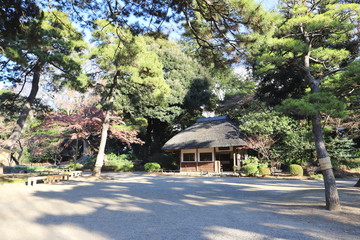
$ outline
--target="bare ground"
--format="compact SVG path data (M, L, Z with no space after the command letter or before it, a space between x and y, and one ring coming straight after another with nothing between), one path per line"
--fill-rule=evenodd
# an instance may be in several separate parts
M342 211L332 212L325 210L323 183L318 180L288 180L245 178L191 177L152 175L137 173L105 173L101 179L89 177L79 178L53 185L41 184L34 186L26 186L22 184L8 184L0 185L0 203L2 208L0 216L0 239L10 240L37 239L137 239L284 239L360 239L360 189L352 187L358 179L338 180L338 188L342 204Z

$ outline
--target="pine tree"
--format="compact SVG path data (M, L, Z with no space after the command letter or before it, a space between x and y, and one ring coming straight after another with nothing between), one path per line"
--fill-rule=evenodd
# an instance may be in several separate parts
M296 1L290 1L284 0L280 12L281 16L281 20L277 27L273 29L273 34L257 41L263 43L263 47L252 49L252 53L256 62L256 70L259 75L266 73L275 71L282 66L288 66L294 69L294 71L300 71L306 80L307 86L311 89L311 93L299 100L290 100L285 103L296 107L311 118L313 133L317 155L324 177L326 201L327 210L339 210L340 204L330 159L326 149L322 133L321 118L321 110L326 109L334 113L343 108L342 104L338 101L325 93L322 93L321 85L326 78L338 72L344 71L349 64L356 58L356 52L351 46L355 40L357 32L356 25L360 9L358 4L341 4L336 1L330 1L326 0L314 2L310 2L302 0ZM328 109L329 101L335 103Z
M36 17L24 17L25 22L16 37L10 38L10 40L2 42L3 56L7 59L5 67L10 66L10 61L22 69L23 74L18 78L13 77L8 80L16 81L20 78L25 80L28 75L32 75L31 90L21 111L15 127L3 148L5 152L10 153L16 143L20 138L25 127L26 121L33 107L34 101L39 89L39 84L41 76L44 71L51 74L52 78L49 84L55 86L61 86L66 85L80 89L87 84L86 77L80 74L81 72L80 59L78 54L86 46L82 39L82 35L77 31L70 21L68 15L58 11L43 12L39 11Z
M101 141L93 174L95 176L100 176L102 166L104 161L105 149L107 138L107 134L111 117L113 112L122 112L130 110L133 108L141 108L144 103L151 105L161 104L163 98L167 96L170 90L163 77L162 65L159 60L156 54L147 50L145 39L141 36L133 36L129 30L121 27L116 24L112 24L105 20L96 20L96 28L93 34L93 41L96 46L93 50L92 54L103 75L103 79L107 81L103 94L104 97L102 107L106 112L105 118L102 131Z

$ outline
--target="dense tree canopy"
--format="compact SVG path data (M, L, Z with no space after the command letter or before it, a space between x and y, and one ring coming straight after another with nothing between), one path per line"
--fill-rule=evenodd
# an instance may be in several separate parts
M117 125L119 131L141 129L141 137L145 142L141 156L146 161L153 158L165 141L178 131L186 127L207 110L222 114L231 114L233 119L239 119L253 144L268 143L262 150L258 148L261 156L271 160L283 158L294 160L314 158L312 150L316 150L318 162L325 176L326 200L328 209L339 209L336 187L329 156L342 165L355 153L353 139L359 144L360 129L358 121L359 111L359 1L347 1L324 0L316 1L294 0L282 0L277 11L267 11L256 1L246 0L211 1L205 0L184 0L162 1L156 0L134 1L36 0L0 0L0 41L1 81L15 84L22 83L25 90L31 80L30 96L17 98L24 106L1 103L1 110L8 109L19 116L15 134L7 138L8 131L0 137L8 140L5 148L12 149L24 129L26 119L32 109L40 107L35 103L40 81L45 81L46 90L58 90L64 87L91 92L88 98L98 95L91 103L103 115L101 122L101 140L98 144L98 160L96 171L99 175L107 137L114 132L110 127L120 116L124 124ZM78 112L60 101L67 101L61 96L53 106L55 111L66 110L68 117ZM176 29L180 44L168 40L169 29ZM246 69L239 75L234 74L233 68ZM281 111L297 119L283 116L273 109ZM17 96L4 92L0 97ZM305 132L312 127L312 138ZM315 143L313 149L309 149L309 142Z
M28 76L32 74L31 88L30 92L22 108L18 119L14 129L2 148L6 149L4 153L11 152L16 143L20 138L25 126L27 118L32 110L39 88L40 77L46 71L48 75L52 76L50 84L58 86L68 85L79 89L87 84L86 79L81 73L81 68L79 54L86 45L81 35L73 26L67 14L59 11L47 11L47 12L32 10L35 8L31 1L23 3L17 1L15 5L9 4L5 5L4 12L12 11L20 5L20 9L24 10L19 17L20 27L14 35L1 41L1 54L2 70L6 73L2 77L2 81L22 82L25 86ZM1 34L7 35L7 24L12 24L12 18L4 18L3 26Z
M162 100L169 94L169 88L163 77L162 65L156 54L146 49L144 37L140 36L135 36L127 29L111 23L106 20L96 20L96 29L93 33L93 41L95 45L92 55L101 71L107 84L103 93L103 109L107 111L103 125L102 134L94 175L100 175L101 168L103 164L107 135L112 111L124 112L141 111L145 111L149 109L143 107L149 105L163 105Z

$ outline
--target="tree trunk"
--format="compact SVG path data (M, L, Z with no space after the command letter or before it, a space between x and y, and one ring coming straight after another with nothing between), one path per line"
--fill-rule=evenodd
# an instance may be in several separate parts
M154 125L154 121L152 118L148 118L147 120L148 124L146 131L145 144L144 148L145 148L144 155L144 159L147 163L149 160L150 155L151 157L152 151L153 135Z
M105 154L105 150L108 132L108 131L110 124L110 120L111 112L113 108L114 96L114 92L115 88L117 85L117 80L119 73L119 71L117 71L114 76L113 82L110 88L108 98L109 96L107 110L106 112L104 121L102 127L102 131L100 144L98 153L94 169L92 175L98 177L101 175L101 169L104 163Z
M86 139L82 139L83 150L82 155L83 156L85 156L86 157L91 155L91 151L88 146Z
M98 177L101 175L101 169L103 165L104 161L105 154L105 150L108 132L108 131L110 124L110 111L109 109L106 113L102 128L101 141L100 140L99 152L98 152L96 161L94 169L92 175Z
M312 129L315 141L315 145L317 156L319 160L321 169L323 173L324 179L325 190L326 208L329 210L340 210L340 202L336 185L336 183L331 164L325 145L322 134L321 118L320 114L316 114L316 115L312 117Z
M18 120L14 129L10 136L7 140L5 144L4 148L11 151L15 145L16 143L20 138L23 131L25 127L26 121L32 109L33 104L37 94L39 87L40 74L42 65L40 63L36 63L38 64L33 68L33 77L30 94L29 95L23 107Z
M358 181L354 186L355 187L360 187L360 177Z
M326 209L331 210L340 210L341 207L335 180L331 163L328 153L326 149L325 144L323 137L321 122L321 117L320 112L311 117L312 125L312 130L314 138L316 152L324 178L325 191ZM307 80L310 85L311 91L313 93L320 93L321 91L320 86L321 82L321 78L314 78L311 72L310 67L311 52L312 46L311 41L306 33L305 35L307 43L309 44L309 50L304 59L304 68Z

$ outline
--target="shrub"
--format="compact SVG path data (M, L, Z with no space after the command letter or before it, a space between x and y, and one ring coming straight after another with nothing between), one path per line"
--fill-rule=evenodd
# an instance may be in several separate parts
M71 162L70 161L69 168L72 170L79 170L83 169L83 165L79 163Z
M91 169L91 170L95 167L96 157L97 156L89 156L91 157L87 157L83 162L82 160L83 165L83 169Z
M260 167L259 170L259 174L263 176L270 175L271 173L270 168L266 167Z
M163 152L159 153L156 153L149 157L151 158L147 159L150 161L148 162L156 162L160 164L163 169L175 170L179 169L178 162L179 157L177 153L171 152L172 153L167 152L163 153Z
M257 157L253 156L248 156L248 159L243 161L244 164L258 164L259 160Z
M314 179L323 179L323 175L321 174L310 174L310 177Z
M146 163L144 166L145 171L149 171L147 172L153 171L157 171L161 169L161 167L159 163L153 162L148 162L150 163Z
M124 154L119 156L113 153L111 153L106 155L107 159L105 166L107 168L113 169L113 170L121 172L132 171L134 166L134 163L131 161L126 159L127 155Z
M25 164L23 163L27 164L31 163L31 155L29 151L29 148L28 147L24 147L23 150L22 155L20 157L19 162L23 164Z
M291 164L290 167L290 174L293 176L303 176L303 168L299 165L295 164Z
M258 165L254 163L250 163L246 165L242 168L247 176L256 176L254 175L258 174Z

